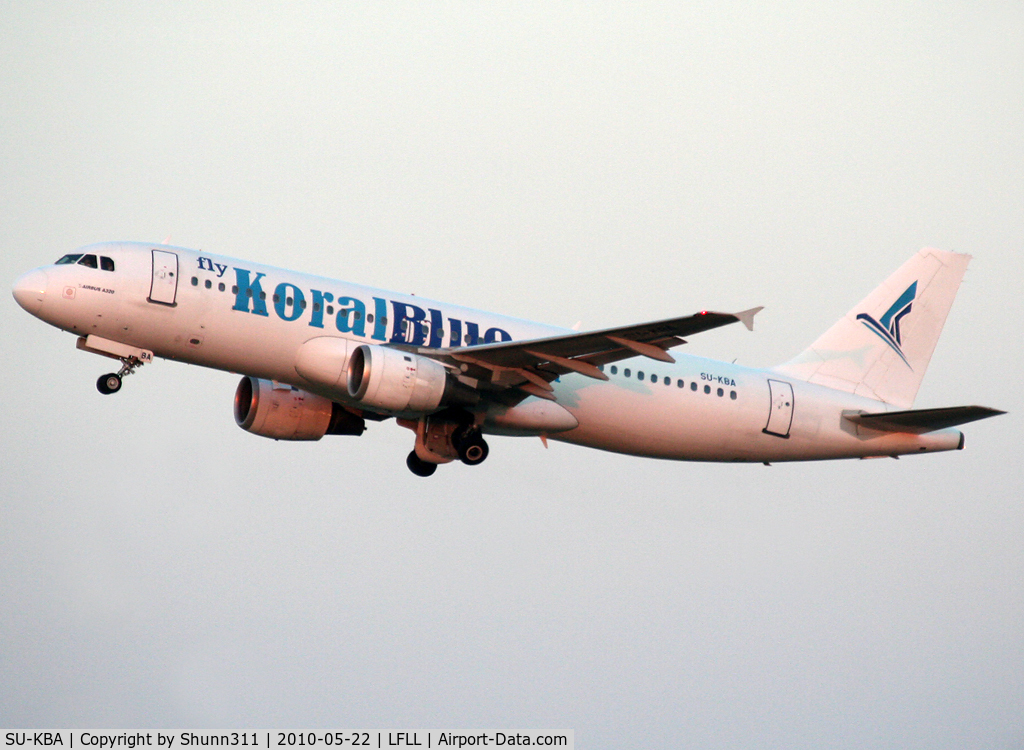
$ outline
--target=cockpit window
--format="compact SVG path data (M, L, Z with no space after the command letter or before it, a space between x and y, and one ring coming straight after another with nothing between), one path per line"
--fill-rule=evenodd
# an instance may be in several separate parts
M92 254L85 254L78 262L78 264L94 269L98 267L97 260L97 256Z
M56 260L56 265L73 264L77 262L82 256L82 254L68 254L60 258L57 262Z
M113 259L105 256L100 256L100 266L101 270L114 272L115 266Z

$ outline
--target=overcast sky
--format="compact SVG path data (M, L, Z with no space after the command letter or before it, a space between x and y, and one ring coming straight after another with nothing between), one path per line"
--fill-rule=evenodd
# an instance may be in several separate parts
M494 438L483 466L447 465L426 481L404 467L413 436L392 423L311 444L274 443L236 428L230 409L237 376L158 360L107 398L94 389L109 361L75 350L73 338L25 314L8 295L0 303L0 337L6 382L0 445L0 726L575 728L578 747L811 748L1024 747L1024 455L1021 436L1024 305L1024 6L1010 2L668 3L6 3L0 13L0 277L9 286L18 275L89 242L125 239L172 243L562 325L598 328L714 309L766 306L752 335L739 326L693 337L687 351L760 367L790 359L923 245L974 255L915 406L988 405L1011 414L966 427L966 451L893 460L741 467L660 462L523 439Z

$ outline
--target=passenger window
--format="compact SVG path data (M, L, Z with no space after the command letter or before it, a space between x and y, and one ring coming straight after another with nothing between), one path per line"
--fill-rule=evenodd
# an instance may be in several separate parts
M697 391L698 387L697 383L695 381L691 381L690 387L692 391Z
M194 286L198 286L198 278L196 277L192 277L191 280L191 284Z
M718 387L717 392L718 397L723 397L724 395L724 390L721 388L719 388Z
M224 292L225 290L225 284L223 283L219 283L218 288L220 292Z
M275 293L272 298L273 303L276 304L280 301L280 299L279 295Z
M731 390L733 391L730 391L730 397L733 401L737 399L737 393L735 390Z
M101 270L106 271L113 272L115 269L115 265L113 259L105 256L100 256L100 264Z
M612 374L614 375L618 373L618 369L616 365L612 365L610 369Z
M666 376L664 379L664 385L668 386L671 385L671 378L670 378Z
M631 372L629 368L625 368L623 372L624 376L628 378L631 374Z
M321 308L320 303L318 302L314 302L313 309L314 312L319 312Z
M683 388L684 386L684 382L682 379L678 379L680 380L677 380L677 384L678 388Z
M333 307L334 306L330 305L327 308L327 314L329 315L333 315L334 313Z
M97 260L97 256L92 254L88 254L83 256L77 263L86 267L95 269L98 267Z
M638 371L637 376L638 380L644 380L644 374L642 371Z
M212 281L208 279L206 280L205 281L205 288L207 289L211 289L212 287Z
M238 293L238 286L236 285L232 285L231 289L231 293L237 295Z
M259 296L260 300L266 300L267 296L265 291L260 291Z
M300 309L305 309L307 305L307 304L304 298L300 302Z
M705 394L709 394L711 393L711 389L709 385L705 385L704 388L704 392Z

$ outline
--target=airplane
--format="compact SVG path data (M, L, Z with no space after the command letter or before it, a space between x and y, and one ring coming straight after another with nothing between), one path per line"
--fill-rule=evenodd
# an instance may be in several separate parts
M103 395L119 392L124 378L159 357L242 374L234 396L234 417L242 430L276 440L318 440L327 435L361 435L370 423L391 419L416 434L406 465L417 476L431 476L439 465L455 461L477 466L490 454L484 435L539 437L637 456L690 461L762 462L885 457L963 449L964 437L956 426L1006 412L979 406L914 409L912 405L971 256L932 249L921 250L798 356L778 366L761 369L669 352L695 334L738 322L751 331L759 307L733 313L707 311L640 324L580 332L169 245L117 242L88 245L17 278L12 292L19 305L34 316L77 337L78 349L119 360L120 370L100 376L96 386Z

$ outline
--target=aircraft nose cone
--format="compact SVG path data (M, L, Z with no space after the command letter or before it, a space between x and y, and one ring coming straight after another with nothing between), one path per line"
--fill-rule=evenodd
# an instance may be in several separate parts
M44 300L48 282L47 273L39 268L23 275L16 280L13 287L13 296L20 306L33 315L38 315Z

